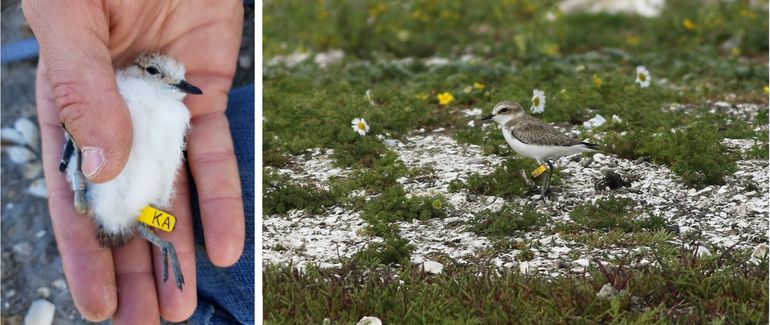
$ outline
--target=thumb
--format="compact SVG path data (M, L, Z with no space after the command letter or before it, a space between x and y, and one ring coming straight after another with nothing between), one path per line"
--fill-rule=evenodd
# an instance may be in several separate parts
M97 183L109 181L119 174L128 159L133 135L130 116L124 100L118 92L111 57L106 45L109 37L109 26L103 10L94 2L70 2L29 0L23 2L24 14L40 45L39 77L47 78L49 87L40 91L52 95L59 113L59 118L82 151L83 157L81 169L88 179Z

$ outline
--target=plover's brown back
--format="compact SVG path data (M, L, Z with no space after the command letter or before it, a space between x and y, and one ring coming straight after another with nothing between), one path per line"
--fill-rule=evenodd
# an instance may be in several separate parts
M511 131L513 135L520 141L527 144L547 146L571 146L585 143L573 138L568 137L552 126L546 124L535 118L528 115L522 115L521 117L515 118L506 123L505 127Z

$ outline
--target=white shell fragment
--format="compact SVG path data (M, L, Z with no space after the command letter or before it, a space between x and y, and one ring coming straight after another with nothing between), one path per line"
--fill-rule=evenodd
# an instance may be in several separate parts
M583 123L583 125L586 129L590 129L601 126L602 125L606 122L606 119L600 115L597 114L595 117Z

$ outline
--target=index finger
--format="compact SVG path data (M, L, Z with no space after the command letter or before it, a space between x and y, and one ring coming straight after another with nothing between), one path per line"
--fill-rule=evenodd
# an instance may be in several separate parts
M36 90L37 110L41 133L42 155L45 179L49 195L49 208L57 244L62 260L62 264L76 307L86 319L93 321L105 320L114 314L117 306L117 298L115 278L111 250L100 246L95 225L89 216L80 215L75 212L73 205L73 195L64 176L58 170L58 163L62 152L64 139L52 93L51 87L46 77L44 60L41 56L37 69Z

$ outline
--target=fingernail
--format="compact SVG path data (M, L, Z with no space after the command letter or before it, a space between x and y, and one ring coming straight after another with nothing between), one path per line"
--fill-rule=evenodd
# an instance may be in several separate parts
M81 170L86 177L89 178L93 177L101 168L104 164L105 160L102 150L98 148L87 147L82 149L82 155L83 159L81 167Z

